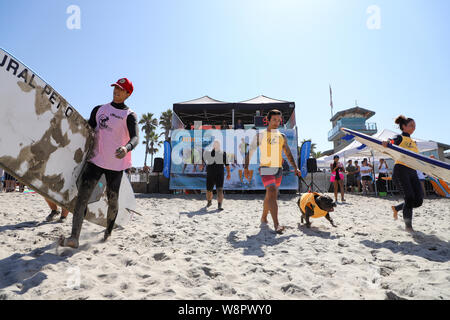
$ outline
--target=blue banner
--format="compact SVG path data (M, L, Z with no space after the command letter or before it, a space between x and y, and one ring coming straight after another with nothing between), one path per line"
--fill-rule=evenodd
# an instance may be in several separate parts
M176 130L172 131L172 141L170 183L170 189L179 189L202 190L206 190L206 166L204 160L204 152L211 152L214 141L219 141L220 145L220 149L226 151L230 172L230 179L227 179L227 171L224 167L224 190L265 190L259 172L259 151L254 153L250 161L248 177L244 173L244 162L246 154L249 152L249 147L256 134L256 130L230 130ZM283 175L280 189L289 190L298 190L298 179L295 174L283 151L283 161L282 165L283 171ZM298 145L296 130L292 129L285 130L281 129L279 131L285 134L287 138L289 147L294 158L297 159L298 155L297 145Z
M306 141L302 144L300 152L300 168L302 175L303 179L304 177L305 179L308 173L307 168L307 160L310 156L311 148L311 140L307 140L309 141Z
M164 145L164 164L163 175L167 178L171 177L170 176L171 157L171 146L169 142L165 140Z

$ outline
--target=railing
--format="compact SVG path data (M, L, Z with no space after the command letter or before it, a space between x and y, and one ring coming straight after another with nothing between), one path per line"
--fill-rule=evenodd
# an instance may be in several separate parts
M345 127L356 131L373 133L377 132L377 127L376 123L366 123L362 125L360 124L356 124L346 123L342 124L339 120L335 127L329 131L328 135L328 139L330 140L339 132L341 128Z

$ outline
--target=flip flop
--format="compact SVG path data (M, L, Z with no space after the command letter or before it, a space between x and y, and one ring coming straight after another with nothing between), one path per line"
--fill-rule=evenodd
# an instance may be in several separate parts
M275 231L277 234L282 234L285 229L285 227L283 226L278 226Z

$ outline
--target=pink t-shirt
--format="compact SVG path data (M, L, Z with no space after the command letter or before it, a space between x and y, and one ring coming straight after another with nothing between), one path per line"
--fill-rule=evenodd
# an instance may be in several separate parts
M131 157L131 152L128 152L124 158L120 159L115 156L116 151L119 147L124 146L129 142L130 138L127 123L127 116L133 112L129 109L125 110L114 108L110 103L102 106L98 109L96 116L97 125L95 129L95 142L92 157L88 160L99 167L110 170L121 171L130 168L132 164Z

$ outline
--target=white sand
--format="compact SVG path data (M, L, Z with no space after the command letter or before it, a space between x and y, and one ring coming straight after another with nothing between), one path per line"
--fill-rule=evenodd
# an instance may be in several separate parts
M42 223L49 212L44 200L38 194L22 194L0 193L0 299L378 299L395 298L418 299L450 299L450 199L425 199L423 207L415 210L413 224L417 232L413 235L405 233L401 213L398 222L392 219L391 205L398 203L399 199L378 198L347 195L347 204L339 204L332 216L339 228L334 228L323 218L314 220L312 228L299 227L300 217L296 202L298 196L281 194L279 202L280 222L289 227L282 236L275 234L270 216L268 228L261 228L259 223L264 195L226 195L223 212L216 211L217 201L206 212L204 195L175 196L171 195L138 195L138 209L144 216L137 216L124 230L115 230L107 243L101 243L104 229L88 222L84 222L79 249L56 248L56 240L60 234L69 235L71 228L71 214L65 223Z

